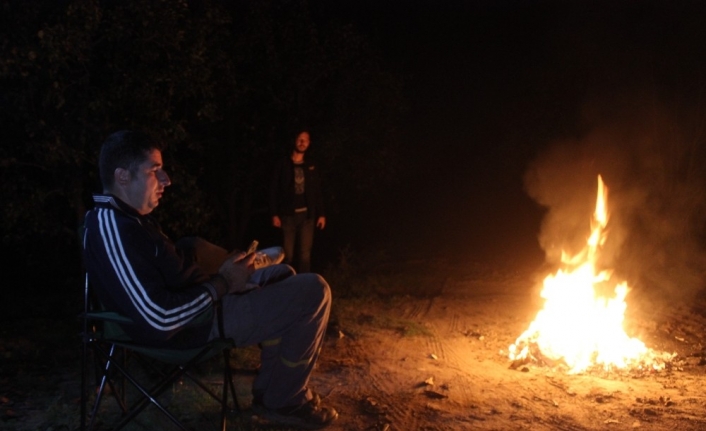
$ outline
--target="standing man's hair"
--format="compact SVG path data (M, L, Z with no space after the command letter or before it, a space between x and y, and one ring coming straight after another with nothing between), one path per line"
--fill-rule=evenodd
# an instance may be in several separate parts
M300 134L304 133L305 132L309 134L311 140L311 137L312 133L310 128L307 125L300 127L291 130L289 134L290 138L290 142L294 145L296 144L296 141Z
M99 158L99 172L102 185L105 190L110 190L114 184L114 175L115 169L120 168L126 169L130 172L132 176L136 175L138 166L147 158L148 153L154 149L163 150L163 145L142 132L127 130L121 130L110 135L104 142L101 147Z

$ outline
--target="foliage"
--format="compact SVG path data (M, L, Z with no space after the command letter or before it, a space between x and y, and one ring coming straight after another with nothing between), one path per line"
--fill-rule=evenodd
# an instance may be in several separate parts
M339 202L353 202L394 178L394 120L401 104L398 82L387 73L351 27L315 21L305 0L255 2L237 5L208 1L67 0L59 2L23 2L4 0L2 4L0 59L0 122L7 134L0 153L3 207L0 211L0 240L4 249L37 242L38 237L61 248L76 247L76 227L91 204L90 194L100 190L96 169L97 148L108 133L121 128L140 128L169 144L164 161L173 183L162 201L162 209L154 212L170 235L198 234L223 245L238 246L254 216L266 214L269 166L290 142L289 133L295 124L315 124L313 149L324 165L332 211L345 209Z
M145 128L161 139L183 145L187 140L186 128L196 117L211 121L216 119L215 96L226 81L215 82L212 77L225 54L215 42L225 36L228 20L213 12L198 16L191 13L186 2L108 2L74 1L66 4L32 3L33 9L14 1L3 3L5 42L2 46L2 84L5 95L1 119L4 126L11 131L9 142L2 150L3 182L11 185L3 190L5 200L13 203L2 209L3 241L20 241L28 232L61 237L67 241L75 238L75 228L84 211L88 193L99 190L95 170L97 146L109 131L126 127ZM191 206L200 201L199 194L191 194Z

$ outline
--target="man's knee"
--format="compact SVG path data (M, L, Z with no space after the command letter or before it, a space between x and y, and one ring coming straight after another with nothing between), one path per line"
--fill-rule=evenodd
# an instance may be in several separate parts
M321 275L314 273L306 273L295 276L301 280L305 290L306 297L315 302L326 306L330 306L332 296L330 287L326 281Z
M296 274L296 271L289 264L277 264L271 266L256 270L251 277L253 281L261 285L265 285L275 283L286 279Z

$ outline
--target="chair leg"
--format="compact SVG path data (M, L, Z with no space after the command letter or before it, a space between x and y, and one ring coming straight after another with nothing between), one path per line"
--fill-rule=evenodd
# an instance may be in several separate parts
M233 373L230 367L230 349L224 350L224 356L226 377L226 381L230 389L232 397L233 397L235 410L240 411L240 407L239 402L237 398L234 384L233 379Z
M120 430L151 403L169 418L176 426L185 431L189 430L156 399L163 391L183 374L182 369L178 366L170 373L168 377L149 391L145 389L119 364L115 363L116 368L120 371L121 375L127 379L144 397L128 409L129 413L115 426L114 431Z
M82 343L81 372L81 380L80 413L81 417L80 422L80 431L86 431L86 418L88 398L87 389L88 357L87 359L88 351L88 341L86 337L85 323L84 326L84 331Z
M221 412L221 430L226 431L227 418L228 402L228 387L229 385L227 381L229 375L228 371L229 367L227 360L224 365L223 388L221 404L222 411ZM228 355L224 350L224 360L227 359ZM233 401L237 404L237 398Z
M239 410L230 362L230 349L223 349L224 370L223 375L223 391L221 397L187 371L192 365L200 361L203 356L207 351L205 350L183 366L176 366L169 372L162 375L161 381L152 388L146 389L127 371L127 355L125 351L115 344L109 344L109 348L94 340L89 340L91 346L85 345L86 353L82 358L81 431L93 430L103 396L109 386L124 415L112 430L119 431L148 406L152 404L163 413L181 430L188 431L186 427L170 412L157 399L170 385L182 376L188 377L215 399L221 402L221 429L225 431L227 427L227 416L229 408L228 397L228 390L233 398L234 408ZM96 363L97 391L91 412L87 415L87 406L89 398L88 355L92 351ZM127 388L127 381L143 396L129 407L124 398ZM116 386L113 381L118 378L123 381L122 386ZM100 366L98 364L99 358L102 358Z
M226 431L228 407L228 391L230 391L233 401L235 410L240 411L239 403L237 398L233 381L232 371L230 368L230 349L226 349L223 351L224 367L223 383L222 404L222 431Z
M81 427L81 431L92 430L106 389L106 384L111 390L113 395L124 415L128 410L125 400L125 384L123 378L122 388L117 387L109 376L112 371L111 365L118 361L115 345L111 345L108 353L94 341L90 341L92 345L91 351L96 362L99 354L105 359L104 365L100 368L96 363L96 379L98 384L96 395L90 415L90 422L86 425L86 410L88 399L87 357L85 361L84 375L82 377L82 404L81 408L82 412ZM124 356L122 360L126 360Z

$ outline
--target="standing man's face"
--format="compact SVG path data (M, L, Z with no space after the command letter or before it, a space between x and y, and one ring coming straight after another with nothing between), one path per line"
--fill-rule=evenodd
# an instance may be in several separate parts
M162 196L165 188L171 184L169 177L163 169L162 156L159 150L154 149L149 152L147 157L139 166L134 176L127 171L128 181L122 181L120 185L123 191L121 198L143 215L149 214L157 207Z
M305 153L308 148L310 144L310 136L308 132L301 132L297 137L295 143L295 151L301 153Z

